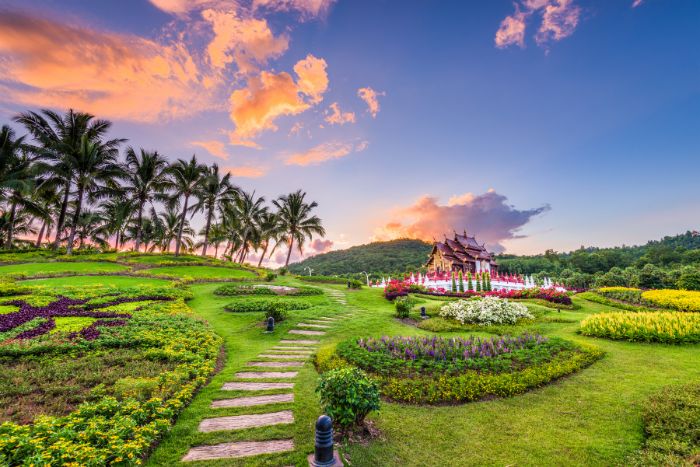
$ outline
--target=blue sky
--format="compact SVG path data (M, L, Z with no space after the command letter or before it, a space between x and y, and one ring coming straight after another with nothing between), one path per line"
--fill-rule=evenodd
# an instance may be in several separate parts
M28 108L73 106L115 120L114 133L129 138L132 145L157 149L173 159L196 153L201 159L231 169L240 185L270 197L302 187L317 202L334 248L405 235L428 239L466 228L494 247L517 253L572 249L582 245L633 244L698 227L700 215L700 50L696 36L700 20L700 3L693 0L607 0L427 1L295 0L97 1L2 1L4 10L15 15L0 23L0 62L3 118L7 122L14 112ZM40 48L18 48L14 38L19 30L28 41L42 42L49 30L63 31L69 27L83 48L55 43L67 55L50 55ZM64 57L82 53L91 43L100 46L77 78L70 75ZM362 88L373 90L379 107L374 113L357 92ZM119 64L126 43L139 74ZM327 122L334 103L348 121ZM306 80L294 72L301 62L315 73ZM161 77L157 56L165 56L171 74ZM87 99L77 91L82 84L101 98ZM192 57L193 66L174 71L185 57ZM224 17L230 19L218 33L213 24ZM215 154L195 142L216 143ZM275 91L259 83L276 78ZM112 70L104 85L99 70ZM189 72L205 78L188 81ZM284 92L285 106L278 105Z

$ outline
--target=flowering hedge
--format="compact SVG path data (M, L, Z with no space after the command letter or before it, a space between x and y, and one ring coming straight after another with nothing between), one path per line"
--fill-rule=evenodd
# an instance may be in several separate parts
M672 290L650 290L642 293L642 298L647 301L657 306L674 309L682 311L700 312L700 292L696 291Z
M54 292L42 287L32 287L21 291L23 295L5 299L19 304L19 312L0 315L3 330L16 323L10 331L30 326L26 334L6 338L0 342L0 372L4 362L27 360L52 365L56 355L75 356L104 353L105 349L132 349L151 362L168 362L160 367L160 374L147 378L122 378L125 387L139 387L141 391L104 392L95 400L83 403L70 413L52 416L42 415L26 426L6 421L0 427L0 465L137 465L142 463L146 453L171 426L176 416L213 371L222 340L203 322L194 318L184 301L189 293L173 289L163 290L151 287L114 288L94 286L77 288L59 287ZM55 316L88 316L96 320L79 331L42 333ZM131 307L129 314L114 310L125 306ZM28 322L27 315L34 316Z
M319 371L356 366L364 370L380 384L382 396L396 401L414 403L436 403L472 401L494 396L507 397L522 393L588 366L602 357L603 353L595 348L585 347L561 339L526 334L516 337L507 336L490 338L471 337L466 339L449 339L434 337L394 337L355 339L338 344L333 353L332 348L316 354L316 364Z
M580 332L585 335L620 340L651 342L658 342L675 344L700 342L700 314L676 312L640 312L638 313L604 313L591 315L581 322Z
M487 326L502 324L514 324L521 320L534 318L525 305L492 296L487 296L483 298L474 300L461 300L447 303L441 307L439 314L442 317L455 320L463 324L475 324Z
M648 305L642 297L642 290L637 288L623 287L601 287L603 288L596 289L595 292L607 298L639 305Z

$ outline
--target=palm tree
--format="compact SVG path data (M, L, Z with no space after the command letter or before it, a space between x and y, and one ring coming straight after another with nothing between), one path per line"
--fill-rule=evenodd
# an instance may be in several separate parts
M89 239L93 243L103 248L108 246L108 242L109 232L104 219L100 213L88 210L84 210L77 221L76 232L79 242L78 250L84 247L85 241Z
M134 250L139 251L142 239L143 210L147 203L152 204L154 200L165 201L164 193L171 185L167 172L168 161L156 151L152 152L141 149L138 154L130 146L126 152L126 183L125 192L132 200L136 207L136 226Z
M115 250L119 250L120 245L123 244L125 232L134 213L134 203L131 199L115 196L105 201L100 205L102 217L104 218L108 236L115 235Z
M183 198L183 206L180 218L179 228L176 239L175 256L179 256L182 240L183 230L186 224L186 218L189 208L189 200L197 192L198 186L206 172L206 167L198 162L194 154L189 162L182 159L180 159L169 167L168 171L172 178L173 188L175 194L171 199L171 203L175 203L181 198Z
M239 237L240 249L236 261L242 263L245 259L252 243L258 238L259 227L262 216L268 212L268 208L264 204L265 200L264 197L256 197L254 192L248 193L241 191L234 201L229 207L227 215L233 216L236 220L238 230L235 234ZM238 242L233 241L234 244Z
M17 209L19 208L31 215L41 217L45 216L45 211L32 199L35 176L33 162L27 153L28 148L24 143L24 137L16 138L13 130L5 124L0 130L0 196L9 204L9 214L7 220L7 234L5 240L5 248L12 248L15 221L17 216Z
M221 207L232 202L239 191L237 187L233 186L230 180L231 176L227 174L221 177L219 173L218 164L214 164L207 168L202 181L196 194L198 201L192 208L194 212L205 211L206 222L203 233L204 239L202 245L202 256L206 256L207 252L212 222L216 211L221 209Z
M263 261L267 252L271 242L277 239L281 233L279 220L276 213L267 212L260 216L259 229L259 241L257 247L263 246L263 250L258 263L258 267L261 267Z
M56 214L57 208L60 204L60 197L56 185L46 180L38 180L36 184L36 190L34 193L34 200L41 208L45 214L41 221L41 226L35 244L36 249L40 247L45 236L48 243L53 223L53 215Z
M60 244L61 235L63 230L73 181L75 176L72 165L71 160L77 159L84 139L91 141L102 140L111 127L111 122L104 120L95 119L93 115L87 113L75 112L71 109L61 116L52 110L44 109L41 113L31 112L26 112L15 117L15 121L23 125L40 145L36 149L39 155L46 163L40 164L40 168L56 177L63 188L63 197L56 224L57 233L53 248L57 249ZM102 142L102 146L107 149L116 149L125 139L113 139Z
M225 230L222 224L218 223L213 225L210 232L209 237L209 241L215 248L214 258L218 258L218 253L220 245L227 240L227 235Z
M174 207L168 207L158 215L158 222L160 226L161 235L160 236L160 251L170 252L170 246L173 240L176 239L179 234L188 235L194 235L194 231L189 227L189 223L186 218L184 227L180 230L180 225L181 217Z
M91 139L85 134L81 141L79 151L68 158L68 164L75 176L77 194L75 202L75 209L67 242L66 254L71 255L80 216L86 194L92 198L99 198L110 190L114 191L116 188L115 179L124 177L123 169L117 161L118 151L116 147L103 145L99 140Z
M305 199L306 193L299 190L296 192L281 196L272 202L277 208L280 225L280 229L284 232L281 236L280 241L288 242L288 252L285 264L285 268L288 266L295 241L300 252L306 239L311 240L314 234L325 236L325 230L320 219L315 215L311 215L311 211L319 205L316 202L306 203Z

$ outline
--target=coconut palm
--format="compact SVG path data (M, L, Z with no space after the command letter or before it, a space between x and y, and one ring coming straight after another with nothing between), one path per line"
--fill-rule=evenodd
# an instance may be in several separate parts
M79 241L78 250L83 248L86 240L90 240L94 244L103 248L108 246L109 231L105 223L105 220L99 212L88 210L83 210L78 219L76 227L76 235Z
M258 267L261 267L263 261L269 248L271 242L276 241L281 233L280 225L277 213L267 212L260 216L258 235L258 242L256 247L262 247L263 249L258 262Z
M182 237L184 228L187 222L187 214L190 209L189 202L191 197L197 192L198 186L206 172L206 166L199 163L194 155L189 161L180 159L168 168L168 172L172 178L172 188L175 194L171 199L171 204L177 203L182 198L182 211L180 216L179 229L176 237L175 256L179 256L182 242Z
M116 189L116 179L124 177L123 169L117 161L118 151L116 147L102 144L102 142L83 135L78 153L70 155L66 160L74 176L76 185L76 192L75 208L67 243L66 254L71 256L79 219L86 195L90 198L98 198L103 196L107 193Z
M115 196L103 202L100 206L101 210L101 214L105 222L105 225L108 236L115 236L115 250L119 250L120 245L124 243L125 232L133 216L135 209L134 203L131 199Z
M84 139L91 141L102 141L101 145L106 149L116 149L125 139L102 140L112 125L110 121L96 119L90 114L70 110L61 115L51 110L45 109L41 113L31 112L26 112L15 117L15 121L23 125L38 143L36 150L43 162L39 164L39 169L52 175L61 185L63 189L61 205L56 222L57 235L54 244L54 249L58 248L64 227L72 184L75 179L74 167L72 161L77 159Z
M7 232L5 239L5 248L12 248L15 222L19 209L32 216L45 217L45 211L32 199L35 183L35 171L32 158L28 155L28 148L24 143L24 137L16 138L13 130L5 124L0 130L0 196L8 205L9 213L6 226Z
M143 210L147 203L152 204L156 200L161 201L165 200L165 191L169 189L171 185L167 171L168 161L156 151L146 151L142 149L137 153L133 148L129 147L126 152L126 175L124 191L133 202L136 208L136 225L134 250L139 251L142 239Z
M301 253L306 239L311 240L314 234L325 236L325 231L321 219L310 213L319 205L315 202L308 203L305 201L306 193L301 190L296 191L296 192L281 196L277 199L273 200L273 204L277 207L280 226L282 233L279 240L288 244L288 252L285 264L287 268L295 242Z
M236 219L237 227L236 235L239 237L240 249L237 256L236 261L242 263L247 255L251 247L259 236L259 227L262 216L268 212L268 208L264 204L265 200L264 197L256 197L255 192L249 193L241 191L236 198L228 207L227 211L227 216L231 216Z
M203 231L202 256L206 256L207 252L212 222L214 220L215 212L221 209L221 207L232 202L239 191L231 182L229 173L222 177L219 173L218 164L214 164L207 168L202 181L196 193L198 201L192 208L194 212L205 211L205 226Z
M185 223L182 229L180 227L180 223L182 219L176 208L168 206L165 210L158 215L158 222L160 223L161 233L159 240L161 251L170 252L170 247L173 240L177 239L178 235L185 235L187 236L194 235L194 232L189 225L189 221L185 218Z

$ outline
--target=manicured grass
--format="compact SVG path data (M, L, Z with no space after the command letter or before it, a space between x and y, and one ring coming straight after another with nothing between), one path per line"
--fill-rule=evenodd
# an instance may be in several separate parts
M129 267L118 264L105 262L49 262L45 263L37 263L15 264L0 266L0 276L24 277L43 276L66 274L101 274L114 273L128 271Z
M142 277L126 276L75 276L55 278L37 279L22 281L22 283L30 285L61 286L71 286L96 285L100 284L113 287L123 287L143 285L163 286L168 284L169 280Z
M169 266L167 267L160 267L142 270L139 274L180 279L187 278L206 280L253 279L257 277L255 273L249 270L225 267L205 266Z

